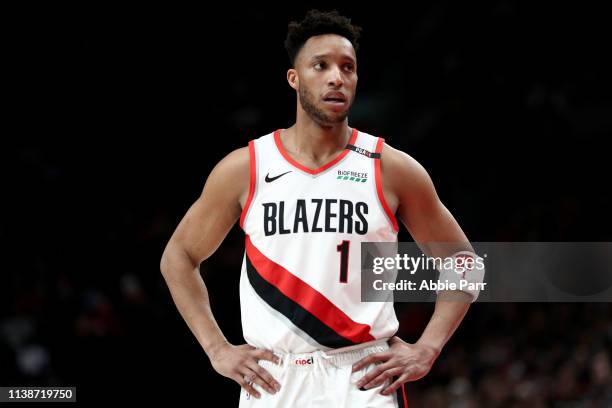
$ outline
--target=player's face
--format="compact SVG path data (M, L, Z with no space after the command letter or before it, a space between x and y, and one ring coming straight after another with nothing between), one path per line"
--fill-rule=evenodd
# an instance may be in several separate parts
M357 81L357 70L355 50L349 40L341 36L333 34L326 34L309 38L300 51L295 62L295 80L292 86L297 89L301 106L313 119L322 124L332 124L344 122L355 97Z

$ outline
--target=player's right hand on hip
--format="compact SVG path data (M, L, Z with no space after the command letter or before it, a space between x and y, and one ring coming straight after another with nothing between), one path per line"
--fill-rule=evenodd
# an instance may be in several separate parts
M218 373L235 381L249 393L257 398L261 398L259 392L253 387L253 383L257 384L263 389L271 394L275 394L280 388L280 384L262 367L258 363L259 360L267 360L280 365L280 359L269 350L262 349L258 349L248 344L239 345L225 344L220 347L210 356L210 360L213 367Z

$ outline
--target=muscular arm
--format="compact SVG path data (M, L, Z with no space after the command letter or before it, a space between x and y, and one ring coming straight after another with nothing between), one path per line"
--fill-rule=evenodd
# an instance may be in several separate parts
M189 209L171 237L163 253L160 267L173 299L181 315L209 357L218 347L224 345L227 341L219 328L210 308L208 293L199 271L199 265L215 252L241 214L240 197L248 190L249 170L249 162L248 147L233 151L216 165L208 177L201 195Z
M240 216L248 192L249 176L249 153L247 147L233 151L217 164L207 179L202 194L187 212L169 241L161 259L161 271L168 285L174 301L180 313L208 356L214 369L220 374L235 381L248 392L257 398L261 397L260 392L254 387L255 383L272 395L280 389L280 384L262 367L258 364L259 360L264 359L278 363L278 359L270 350L258 349L248 344L235 346L229 343L221 331L211 311L207 289L199 271L199 264L214 253Z
M421 165L405 153L384 144L381 156L381 166L383 194L391 209L397 209L396 213L424 253L429 256L446 257L461 249L472 249L467 238L452 215L439 199L430 177ZM470 305L471 295L460 291L441 291L438 296L433 315L419 340L414 344L409 344L396 336L389 340L390 349L384 352L373 354L364 358L352 367L356 371L375 361L383 362L358 381L357 386L368 388L380 385L385 381L398 377L382 390L382 394L390 394L399 388L403 383L420 379L428 373L443 348L463 319ZM453 247L446 245L436 245L437 242L455 243Z
M397 199L397 215L426 255L445 257L461 249L472 249L466 236L455 219L439 198L432 181L426 170L415 160L407 154L385 144L382 151L381 170L383 177L383 182ZM444 291L439 294L432 318L417 343L431 346L439 353L461 322L469 307L470 295L459 291ZM457 243L452 248L447 245L435 245L440 242Z

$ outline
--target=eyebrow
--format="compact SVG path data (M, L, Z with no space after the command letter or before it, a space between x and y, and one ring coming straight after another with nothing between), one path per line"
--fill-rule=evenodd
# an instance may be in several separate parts
M311 59L311 61L313 61L330 57L330 54L320 54L313 56ZM348 60L355 64L356 63L354 59L350 56L345 54L341 57Z

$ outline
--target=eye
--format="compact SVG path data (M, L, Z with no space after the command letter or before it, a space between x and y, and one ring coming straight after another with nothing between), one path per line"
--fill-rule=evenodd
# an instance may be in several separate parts
M346 64L345 66L345 70L346 69L351 72L354 71L354 65L352 64Z
M319 62L315 64L314 67L317 70L324 69L326 65L325 62Z

